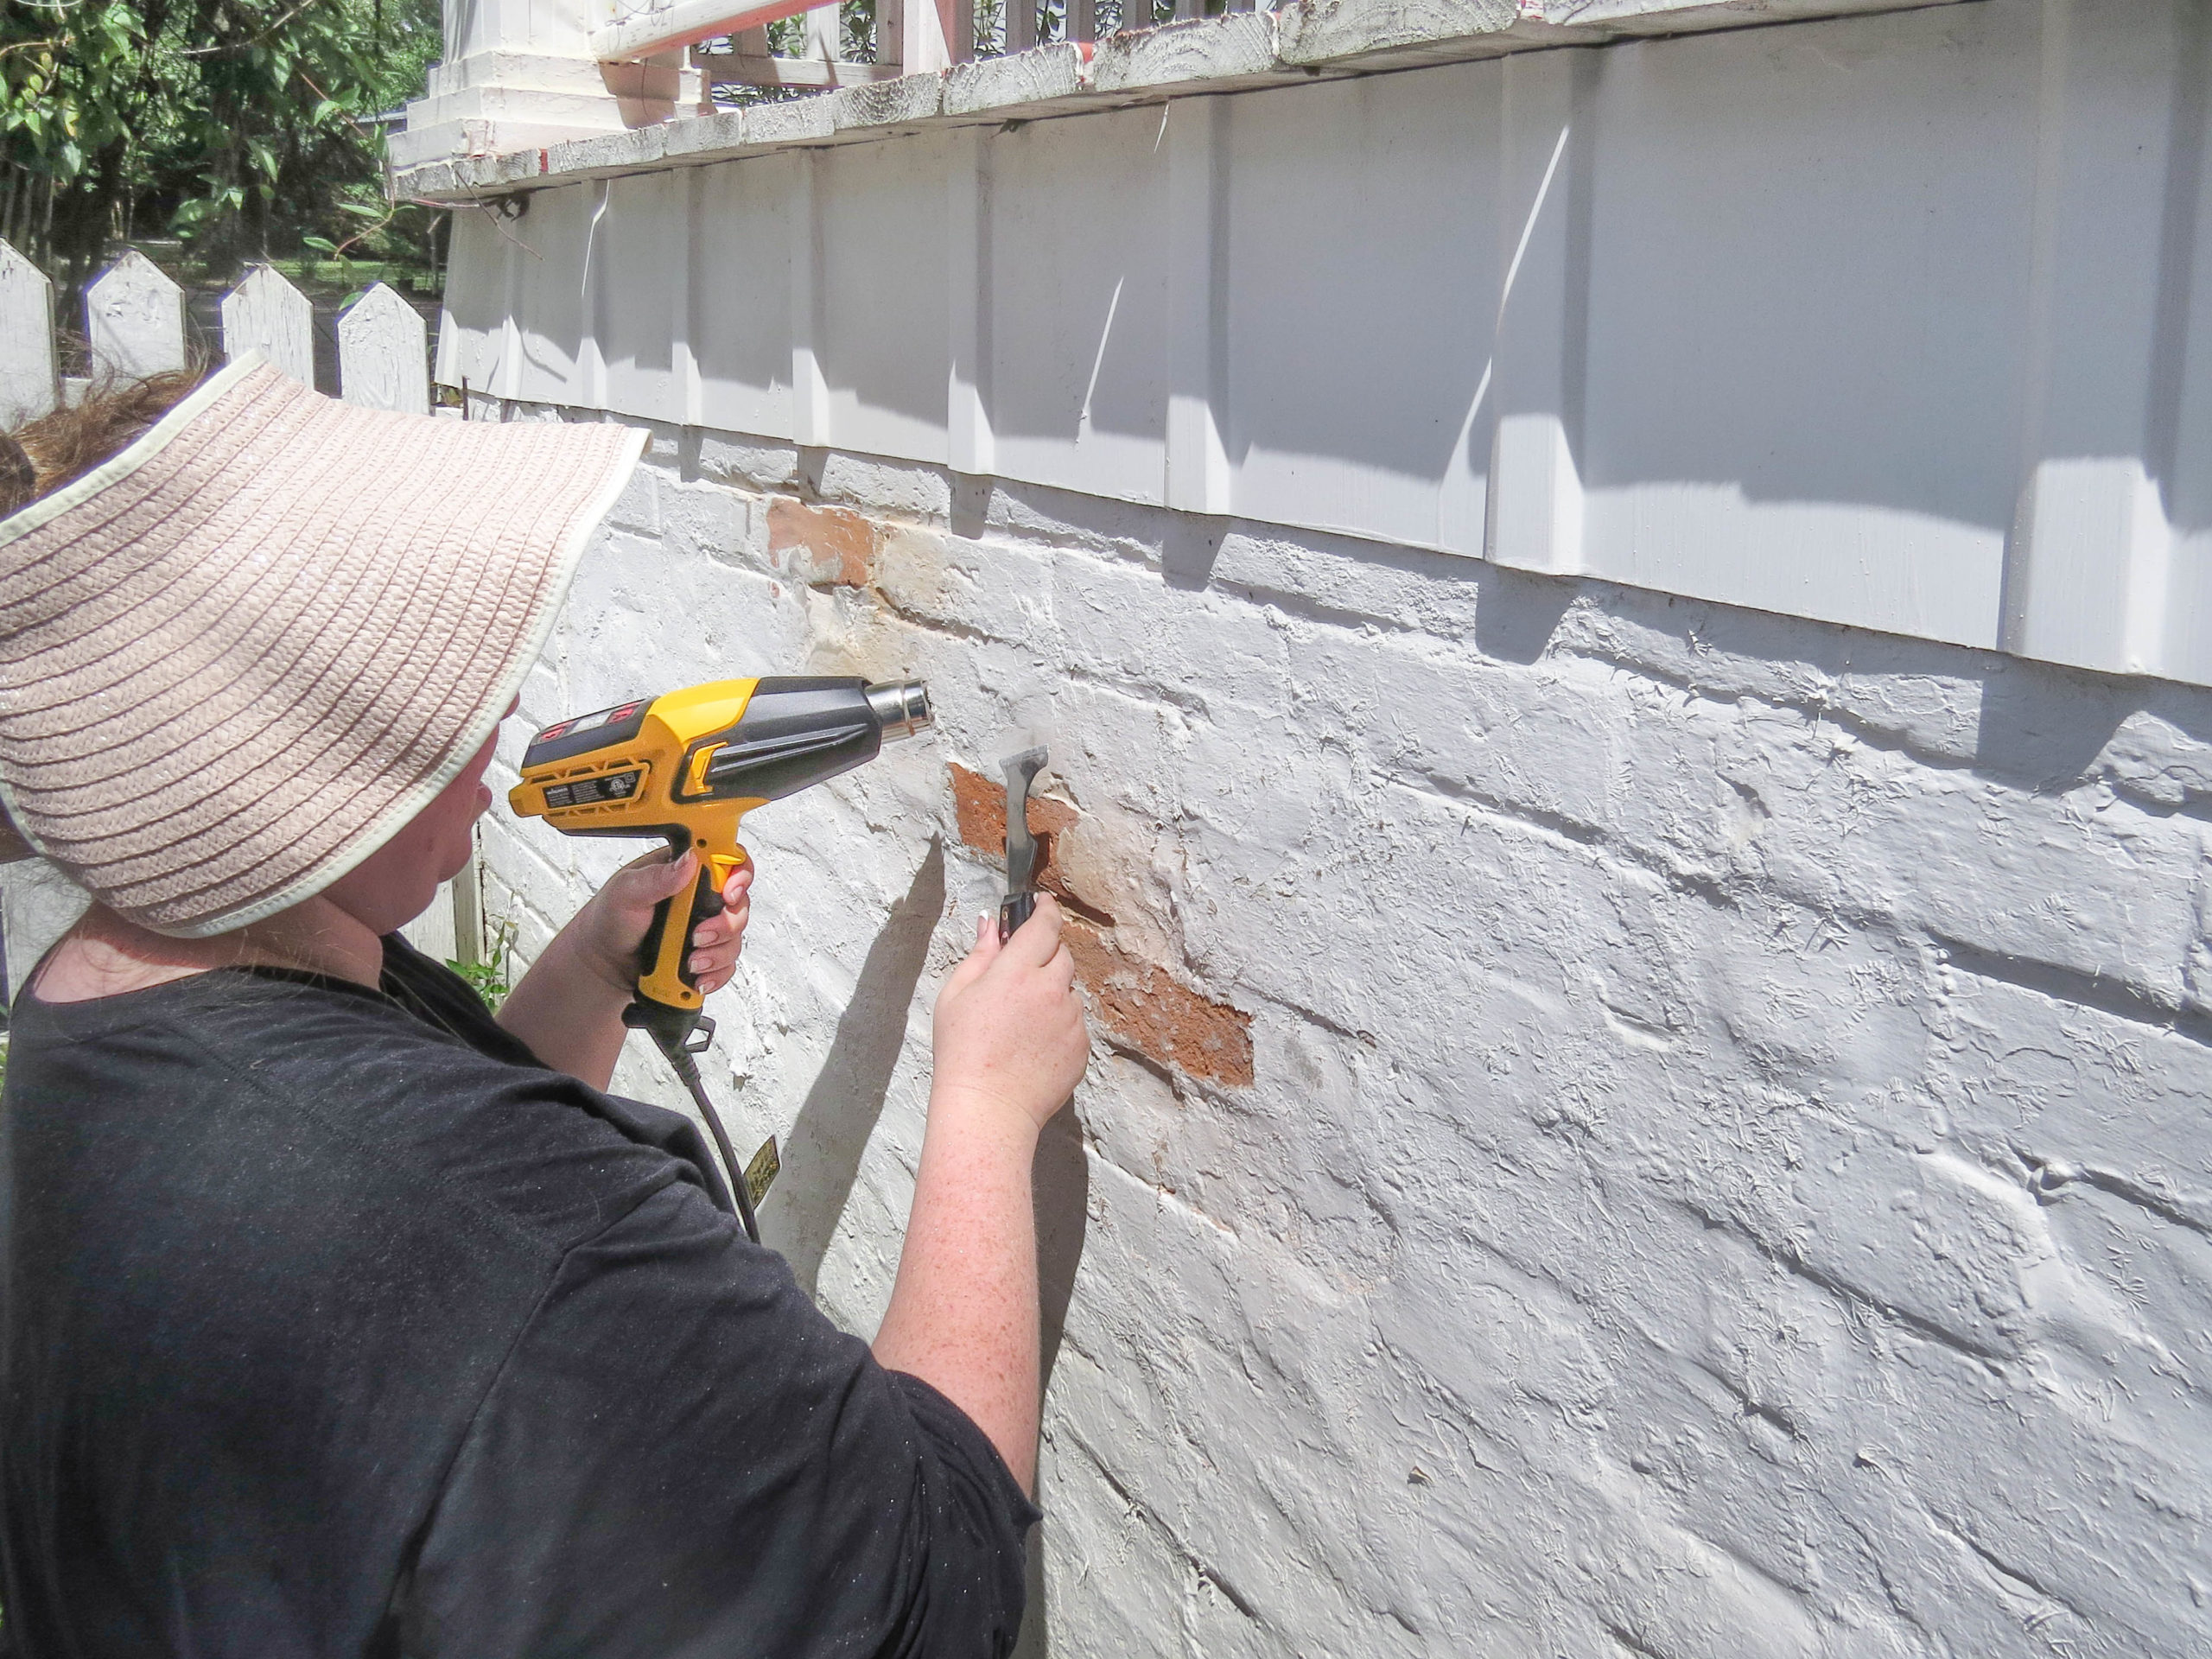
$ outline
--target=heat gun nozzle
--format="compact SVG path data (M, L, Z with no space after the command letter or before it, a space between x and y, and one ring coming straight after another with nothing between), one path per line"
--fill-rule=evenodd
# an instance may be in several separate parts
M912 737L934 723L925 683L919 679L874 683L865 688L865 694L886 741Z

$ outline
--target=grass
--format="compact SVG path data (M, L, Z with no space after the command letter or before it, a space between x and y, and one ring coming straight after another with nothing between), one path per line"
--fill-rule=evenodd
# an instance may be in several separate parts
M393 288L434 295L442 292L442 275L422 265L395 261L302 257L270 260L272 267L300 286L351 290L384 282Z

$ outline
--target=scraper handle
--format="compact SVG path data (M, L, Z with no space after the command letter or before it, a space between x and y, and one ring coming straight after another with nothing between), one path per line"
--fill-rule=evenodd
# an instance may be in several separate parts
M1033 893L1012 894L1003 900L1000 910L998 927L1000 942L1004 944L1033 913L1036 895Z

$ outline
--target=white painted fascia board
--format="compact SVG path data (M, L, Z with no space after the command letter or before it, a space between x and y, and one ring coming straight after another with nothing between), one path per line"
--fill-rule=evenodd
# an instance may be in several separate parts
M1230 12L1119 34L1096 44L1060 44L791 101L767 103L515 155L454 156L393 170L394 194L422 200L464 200L505 194L517 188L767 154L794 147L869 141L924 127L1051 117L1331 77L1354 76L1567 46L1965 3L1965 0L1307 0L1278 12ZM680 4L594 33L591 49L599 56L667 49L677 38L701 40L807 9L792 0L733 14L730 0L682 0Z
M1092 86L1099 93L1160 92L1179 87L1212 92L1241 90L1248 86L1312 77L1286 67L1277 55L1278 13L1255 10L1192 19L1147 29L1120 33L1099 43L1092 67Z

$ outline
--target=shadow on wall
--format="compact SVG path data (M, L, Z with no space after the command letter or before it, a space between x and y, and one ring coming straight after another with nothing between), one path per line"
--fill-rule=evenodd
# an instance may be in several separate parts
M766 1242L783 1252L800 1285L813 1296L820 1268L846 1205L867 1145L882 1111L889 1082L903 1046L908 1014L945 900L944 854L941 838L932 837L926 856L868 954L823 1064L788 1136L785 1172L761 1217Z
M1043 1390L1048 1395L1087 1231L1089 1184L1083 1124L1071 1103L1049 1122L1039 1142L1033 1176L1033 1214L1037 1242L1041 1322L1040 1375ZM1051 1651L1042 1535L1050 1517L1031 1529L1027 1544L1026 1578L1027 1604L1022 1629L1011 1659L1042 1659Z
M784 1254L799 1283L810 1295L883 1106L905 1038L907 1016L946 898L944 845L933 836L926 856L868 952L825 1058L788 1137L785 1172L761 1218L766 1242ZM1041 1321L1040 1377L1049 1388L1086 1237L1089 1182L1082 1124L1071 1105L1053 1117L1040 1138L1033 1169L1033 1212L1038 1245ZM1038 1659L1049 1650L1039 1528L1031 1531L1027 1552L1027 1610L1016 1655Z
M1980 711L1974 770L1980 776L2040 792L2071 789L2098 772L2101 762L2123 726L2136 715L2165 724L2195 743L2212 743L2212 715L2199 689L2147 679L2104 675L2032 662L1993 658L1980 677Z
M1040 1374L1043 1385L1049 1389L1086 1236L1089 1185L1083 1125L1072 1103L1048 1122L1038 1144L1033 1173L1033 1215L1038 1250L1041 1319Z
M1575 584L1494 565L1483 570L1474 621L1474 635L1478 648L1488 657L1523 665L1533 664L1546 653L1560 621L1579 591Z
M2063 791L2075 786L2088 776L2127 715L2143 704L2144 683L2031 664L1995 661L1982 674L1974 770L1979 776L2035 791Z

